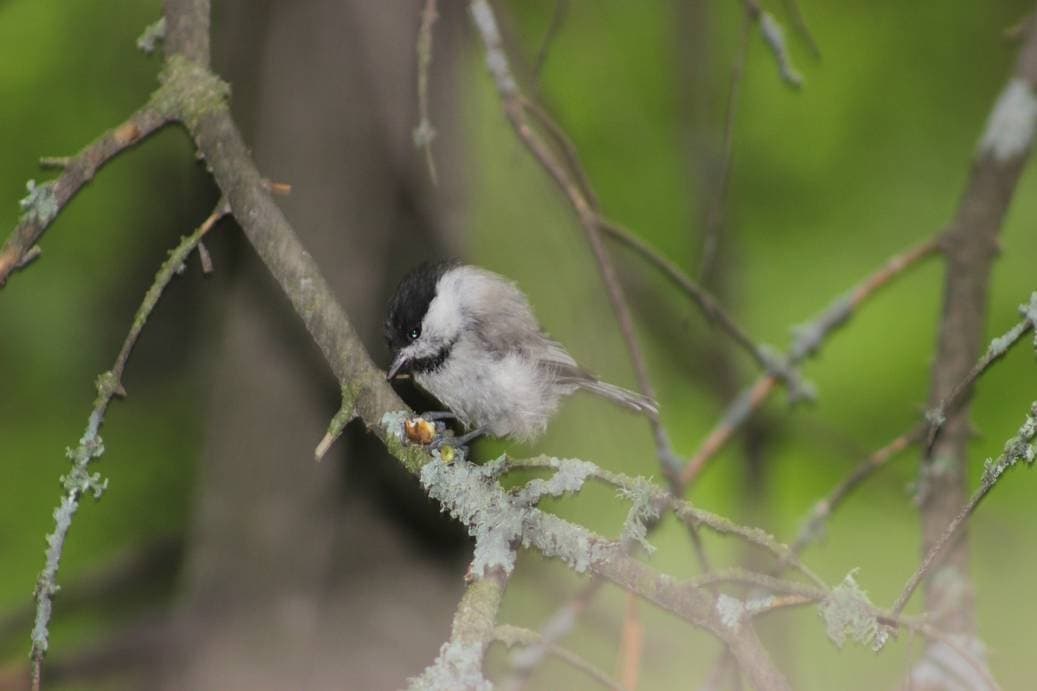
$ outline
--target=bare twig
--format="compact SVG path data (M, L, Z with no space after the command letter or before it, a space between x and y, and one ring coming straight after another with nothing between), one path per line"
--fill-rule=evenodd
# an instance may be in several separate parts
M127 588L141 582L148 582L174 572L182 553L182 540L179 536L167 535L155 539L147 543L133 546L119 553L111 559L76 576L73 581L61 587L61 606L66 615L88 607L97 607L101 603L110 603L114 605L122 601ZM15 636L21 637L32 624L35 616L35 602L29 601L24 605L0 615L0 645L5 645Z
M604 584L603 579L591 579L543 624L539 633L539 640L512 653L510 657L510 674L499 685L503 691L517 691L524 687L529 678L554 646L571 632L577 620L591 603Z
M42 662L49 645L49 624L52 612L53 596L59 591L56 579L67 534L82 497L89 492L97 500L107 487L107 480L102 479L99 473L89 473L88 465L104 453L104 445L99 433L108 407L113 397L126 394L121 381L129 356L145 324L162 293L201 239L228 210L222 200L218 207L195 232L182 239L159 270L135 315L129 331L111 369L99 376L96 382L97 396L85 431L76 448L68 450L67 454L73 466L68 475L62 477L64 492L58 508L54 510L55 529L47 538L46 563L38 578L35 591L36 611L32 634L31 662L32 666L32 688L36 691L41 687Z
M419 31L416 50L418 62L418 91L419 123L413 132L414 145L424 150L427 167L433 184L437 184L437 174L431 147L436 132L430 120L428 87L430 67L432 58L433 26L438 17L437 0L425 0Z
M792 551L798 555L820 533L824 523L836 509L861 483L902 451L934 434L933 429L948 414L957 410L966 399L968 392L977 379L1008 352L1023 336L1034 330L1037 319L1037 291L1031 295L1030 302L1019 307L1025 318L1002 335L993 339L984 354L935 410L926 412L925 419L868 456L841 482L824 498L816 503L792 546Z
M925 425L919 424L910 431L902 434L869 455L854 468L850 475L833 488L824 498L816 502L790 549L795 554L799 554L821 534L824 525L832 514L853 491L870 476L898 454L921 440Z
M356 392L350 387L342 386L342 400L339 411L335 414L330 422L326 433L317 446L314 453L316 461L321 461L334 442L339 438L347 425L356 417L355 406Z
M795 338L788 358L789 366L795 366L816 353L827 338L850 319L861 305L892 280L908 269L939 251L939 235L892 257L881 267L858 284L846 295L837 299L810 322L795 329ZM754 384L739 394L684 467L680 476L682 484L686 486L693 484L707 464L726 444L740 427L767 399L777 386L779 380L775 374L769 373L758 378Z
M555 0L550 22L538 49L536 55L533 66L533 79L539 80L547 60L548 54L564 23L569 9L570 0Z
M644 640L644 627L639 614L639 603L636 597L628 592L626 601L617 667L619 671L618 675L622 682L622 686L628 691L633 691L637 690Z
M810 52L816 59L820 59L821 53L819 46L808 26L799 5L798 0L782 0L785 7L786 13L790 18L793 26L806 44Z
M547 640L540 634L534 631L511 625L503 625L496 627L494 633L494 639L510 647L523 646L523 650L535 647L544 647L546 651L576 669L584 673L599 684L615 691L629 691L629 687L621 684L596 667L579 656Z
M946 550L953 540L960 536L963 525L971 516L978 506L994 487L1005 472L1022 461L1032 466L1037 454L1032 444L1037 435L1037 402L1034 402L1026 419L1016 434L1006 442L1003 453L994 461L988 459L980 486L960 509L937 540L929 548L922 562L910 578L895 602L891 611L894 616L899 615L920 583L929 575L942 558L946 558Z
M37 186L34 181L30 181L29 194L22 202L24 212L20 220L0 249L0 287L4 284L13 271L27 263L23 256L32 249L60 212L83 186L87 184L104 164L123 151L141 141L169 122L169 118L154 103L149 102L146 106L135 112L123 123L99 137L74 156L62 160L62 174L55 179Z
M990 343L985 353L966 375L958 383L946 398L934 409L927 412L929 427L927 446L931 447L949 412L948 408L964 400L977 380L990 366L1003 357L1020 338L1034 329L1033 317L1027 316L1003 335ZM1037 293L1034 292L1029 305L1023 305L1020 311L1030 310L1037 314Z
M602 239L598 221L599 215L593 198L583 193L580 185L567 174L565 167L545 141L533 129L526 117L525 101L514 78L500 35L493 9L487 0L471 0L469 7L471 16L485 48L487 65L497 87L504 111L518 137L565 194L576 213L592 251L634 370L639 390L647 397L656 399L655 393L642 352L637 340L632 316L623 290ZM679 465L666 432L657 413L650 412L646 414L651 426L659 459L666 473L673 475L678 471Z
M775 376L777 380L794 381L795 375L780 358L777 358L764 347L756 343L722 306L712 294L692 279L675 264L642 239L629 230L613 222L600 218L599 227L613 239L637 253L657 269L696 304L707 319L729 335L734 342L748 354L766 372Z
M753 26L758 20L759 14L747 6L744 16L737 52L732 63L729 81L723 137L721 167L717 179L715 195L710 201L706 218L699 272L699 278L705 281L708 277L715 259L725 209L727 203L733 160L733 137L750 37Z

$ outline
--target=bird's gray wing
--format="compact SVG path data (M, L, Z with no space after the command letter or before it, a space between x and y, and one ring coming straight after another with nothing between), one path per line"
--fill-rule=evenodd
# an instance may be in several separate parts
M549 337L541 331L523 294L516 289L510 290L502 289L492 300L485 303L495 305L493 311L483 315L473 315L477 334L486 350L500 356L515 352L525 355L539 367L549 372L556 384L582 389L639 412L657 413L657 404L653 400L635 392L602 381L579 365L563 346ZM509 283L504 288L513 288Z

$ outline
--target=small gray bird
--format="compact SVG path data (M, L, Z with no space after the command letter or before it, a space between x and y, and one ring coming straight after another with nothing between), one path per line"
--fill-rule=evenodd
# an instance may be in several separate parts
M544 432L562 397L584 389L637 412L657 414L657 403L643 395L603 382L579 366L562 345L549 338L540 328L524 293L512 282L493 272L456 262L424 263L403 277L389 305L384 329L393 360L386 378L410 371L416 383L447 407L450 413L435 413L425 418L456 417L470 432L457 440L461 445L482 434L531 442Z

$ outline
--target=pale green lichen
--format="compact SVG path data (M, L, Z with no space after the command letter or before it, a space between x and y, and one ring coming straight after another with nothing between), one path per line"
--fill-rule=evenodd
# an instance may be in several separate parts
M887 634L881 630L874 608L865 591L861 589L856 580L857 569L853 569L845 578L841 584L835 587L819 606L819 613L825 622L827 635L837 647L842 648L848 639L862 645L870 645L876 650L880 649L886 641Z
M790 86L798 89L804 84L804 78L794 65L785 40L784 30L772 14L765 11L760 13L759 22L760 29L764 39L771 49L777 63L781 77Z
M660 509L656 502L656 491L654 485L642 478L637 478L635 483L630 487L619 488L617 494L631 502L631 507L624 522L621 538L625 542L637 542L649 555L656 549L647 541L647 523L658 520L660 516Z
M99 473L89 473L88 465L104 453L104 444L98 433L100 422L100 410L96 409L91 415L85 432L76 448L66 450L66 456L72 461L72 470L60 478L64 493L57 508L52 512L55 523L54 531L46 536L45 565L38 578L35 593L37 603L35 617L31 635L33 656L39 658L45 654L49 645L49 623L52 612L52 599L59 589L56 579L63 550L64 542L82 496L89 493L97 500L108 487L108 480L102 478Z
M617 545L600 539L582 527L570 524L555 516L537 509L535 503L545 488L552 491L575 486L581 475L587 477L592 470L581 461L558 462L564 470L556 485L548 480L527 492L520 490L513 494L505 491L497 480L505 467L506 459L502 457L481 466L466 462L444 463L438 460L427 463L420 470L420 480L429 495L441 503L442 508L468 528L469 533L476 539L471 571L473 576L482 577L495 567L510 573L515 566L517 545L534 547L547 557L557 557L579 573L616 553Z
M1002 454L996 459L986 459L982 480L984 484L989 485L995 484L1003 473L1015 466L1020 460L1032 466L1037 456L1033 443L1037 435L1037 401L1031 405L1030 412L1015 435L1009 438L1005 443Z
M578 492L583 486L586 480L594 475L598 467L592 463L577 459L551 459L551 464L556 470L553 476L547 479L536 478L527 482L515 496L521 502L533 505L545 496L557 497Z
M723 625L733 630L738 629L743 621L773 607L774 603L774 597L769 595L762 597L744 600L722 593L718 596L715 606L718 614Z
M150 104L163 115L181 120L189 129L194 130L204 116L227 108L230 94L230 86L207 68L180 55L174 55L168 58L160 76L160 86L152 95Z
M492 691L493 686L484 676L482 672L483 647L478 644L468 644L453 640L443 644L434 663L425 669L420 676L411 678L408 683L408 691Z
M1028 303L1020 305L1019 311L1029 323L1034 333L1034 348L1037 349L1037 290L1031 294L1031 295Z
M718 596L715 606L722 624L728 628L733 629L737 629L741 624L745 615L745 611L744 602L740 599L723 593Z
M34 179L29 179L26 184L27 195L18 201L23 213L23 219L45 226L51 222L57 215L59 211L59 205L54 190L54 181L48 181L38 185Z
M136 43L137 48L143 52L150 55L155 52L158 43L162 42L165 38L166 32L166 20L164 16L146 27L142 34L137 38Z
M420 482L432 498L439 500L445 510L467 527L476 542L470 573L477 577L483 577L491 570L498 567L509 573L513 570L516 558L514 544L522 534L528 508L515 505L516 501L491 479L494 469L461 462L447 463L437 460L426 464L421 470Z
M405 437L404 423L410 416L409 411L391 411L385 413L381 418L380 423L390 437L402 443Z
M341 404L337 413L332 417L327 430L327 435L335 437L339 436L344 428L355 416L355 406L357 398L359 394L359 387L349 384L341 386Z

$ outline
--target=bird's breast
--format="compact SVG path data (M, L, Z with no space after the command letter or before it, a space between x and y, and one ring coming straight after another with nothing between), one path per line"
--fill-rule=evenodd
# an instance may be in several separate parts
M557 407L559 394L543 370L518 352L496 356L478 347L459 342L441 366L434 371L414 376L416 383L434 396L461 419L468 427L485 428L494 436L501 437L511 436L523 439L531 439L542 433L551 415Z

